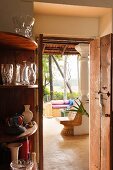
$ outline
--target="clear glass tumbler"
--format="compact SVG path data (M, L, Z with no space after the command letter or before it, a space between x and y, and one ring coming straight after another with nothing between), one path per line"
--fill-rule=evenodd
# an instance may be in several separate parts
M15 68L16 66L15 71L15 83L16 85L20 85L21 84L20 79L20 71L21 67L20 64L16 64Z
M3 85L10 85L12 83L13 79L13 64L1 64L1 73Z
M28 66L28 77L29 83L30 85L34 85L36 82L36 70L37 72L36 64L34 63L30 63Z
M33 163L31 160L26 160L28 161L23 160L20 160L16 161L12 161L10 164L11 169L14 170L32 170L34 164Z
M26 62L27 61L23 61L23 64L21 66L21 84L24 85L28 85L29 84L28 73L28 66Z

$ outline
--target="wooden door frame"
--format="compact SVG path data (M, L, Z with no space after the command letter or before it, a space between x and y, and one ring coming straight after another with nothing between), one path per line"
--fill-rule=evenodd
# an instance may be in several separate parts
M38 114L39 122L38 120L39 124L39 169L42 170L43 170L43 72L42 57L43 41L43 34L41 34L39 35L38 48L38 97L39 115Z
M43 45L43 34L40 34L38 38L38 83L39 81L38 88L38 99L39 113L38 117L39 121L38 119L39 125L39 169L42 170L43 170L43 67L42 63L43 55L42 57ZM87 40L90 41L91 41L91 39Z

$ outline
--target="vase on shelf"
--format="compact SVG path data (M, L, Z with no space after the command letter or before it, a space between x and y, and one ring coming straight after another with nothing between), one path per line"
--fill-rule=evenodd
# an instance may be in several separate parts
M33 167L32 170L38 170L38 167L36 159L36 152L32 152L31 155L31 159L33 163Z
M19 148L22 146L22 143L10 143L6 145L8 146L7 147L10 149L11 153L11 160L14 161L18 161Z
M33 113L30 109L30 105L24 105L25 109L25 110L22 114L24 117L24 122L25 124L30 123L33 117Z

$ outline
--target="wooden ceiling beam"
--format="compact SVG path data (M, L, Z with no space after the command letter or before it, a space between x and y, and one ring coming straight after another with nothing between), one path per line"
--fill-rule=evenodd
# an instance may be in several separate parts
M59 45L57 44L62 45L67 45L65 44L70 45L78 45L80 43L89 44L89 42L85 41L87 42L83 41L85 42L81 41L72 42L68 42L58 41L60 42L53 41L55 42L51 41L47 41L49 42L43 41L43 44L54 44Z
M61 55L63 54L59 51L44 51L44 54L49 54L47 55L51 54L56 55L54 54ZM71 51L73 52L67 51L63 53L65 54L63 55L77 55L80 54L76 51Z
M53 37L45 36L44 35L43 40L54 40L61 41L59 40L68 41L81 41L85 42L85 41L89 42L95 39L93 38L77 38L63 37Z
M65 45L62 52L62 54L63 56L67 47L67 45Z
M77 44L78 45L80 43L88 44L94 39L90 38L74 38L58 37L54 37L44 36L43 39L43 54L53 54L68 55L74 55L79 54L76 50L75 48ZM37 39L38 41L38 38Z

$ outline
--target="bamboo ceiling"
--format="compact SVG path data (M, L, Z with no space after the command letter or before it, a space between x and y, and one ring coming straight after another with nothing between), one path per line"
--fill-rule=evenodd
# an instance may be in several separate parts
M75 48L75 46L79 44L79 43L83 43L88 44L94 39L88 38L72 38L56 37L43 37L43 54L55 55L55 54L59 55L57 54L64 55L72 55L79 54ZM38 39L37 40L38 42Z

